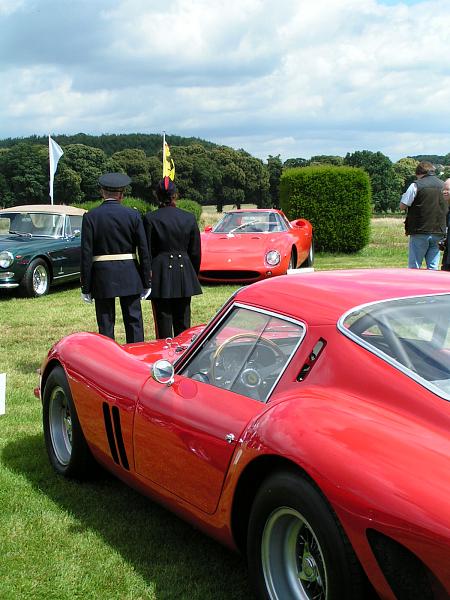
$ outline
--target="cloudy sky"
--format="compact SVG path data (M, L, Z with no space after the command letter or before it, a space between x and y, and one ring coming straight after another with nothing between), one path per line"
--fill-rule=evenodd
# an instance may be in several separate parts
M40 134L160 133L194 136L245 150L263 159L278 154L283 159L321 154L342 154L364 149L383 152L393 160L421 153L450 153L450 0L191 0L0 0L0 138Z

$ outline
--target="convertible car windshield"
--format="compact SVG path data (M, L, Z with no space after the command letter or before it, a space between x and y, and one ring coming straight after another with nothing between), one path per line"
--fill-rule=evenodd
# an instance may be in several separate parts
M10 212L0 216L0 234L13 234L37 237L41 236L48 237L61 237L64 232L64 221L65 217L61 214L22 212L14 213Z
M405 367L408 374L446 399L450 401L450 295L446 294L386 301L357 308L344 315L339 324L341 331L374 352L389 359L393 359L403 367Z
M236 233L275 232L282 232L288 230L288 225L281 217L278 213L269 211L265 212L253 212L249 211L236 213L230 212L226 214L216 225L213 229L213 233L225 233L229 234Z

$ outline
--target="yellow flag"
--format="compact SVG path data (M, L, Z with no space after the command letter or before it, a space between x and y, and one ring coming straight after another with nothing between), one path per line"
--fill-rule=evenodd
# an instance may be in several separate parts
M173 181L175 177L175 167L173 159L171 157L170 150L168 144L164 141L163 156L163 178L167 176Z

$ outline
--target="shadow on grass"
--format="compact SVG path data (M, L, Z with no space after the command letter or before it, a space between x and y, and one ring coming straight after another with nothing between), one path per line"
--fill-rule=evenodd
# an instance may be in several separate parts
M147 583L155 586L158 599L181 599L202 600L206 598L242 600L253 598L248 583L244 558L224 548L160 506L129 488L102 470L96 482L82 483L67 480L55 474L47 461L42 435L22 438L5 446L2 455L2 463L12 471L26 477L39 494L45 494L62 509L74 516L78 523L71 528L74 534L92 530L98 535L141 575Z

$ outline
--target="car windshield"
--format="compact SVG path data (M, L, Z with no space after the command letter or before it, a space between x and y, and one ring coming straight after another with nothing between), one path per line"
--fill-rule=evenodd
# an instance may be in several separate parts
M286 231L286 223L281 220L279 215L275 212L265 211L249 211L247 212L230 212L225 214L223 218L219 221L213 229L213 233L225 233L229 234L234 233L276 232Z
M265 403L303 337L305 329L301 324L270 314L244 307L235 306L227 315L221 324L202 345L195 357L182 372L186 377L246 396Z
M31 237L60 237L63 235L64 215L47 213L15 212L0 214L0 234L13 234Z
M371 350L397 365L410 376L446 399L450 401L450 294L444 294L385 301L353 309L343 316L339 323L339 328L347 335Z

